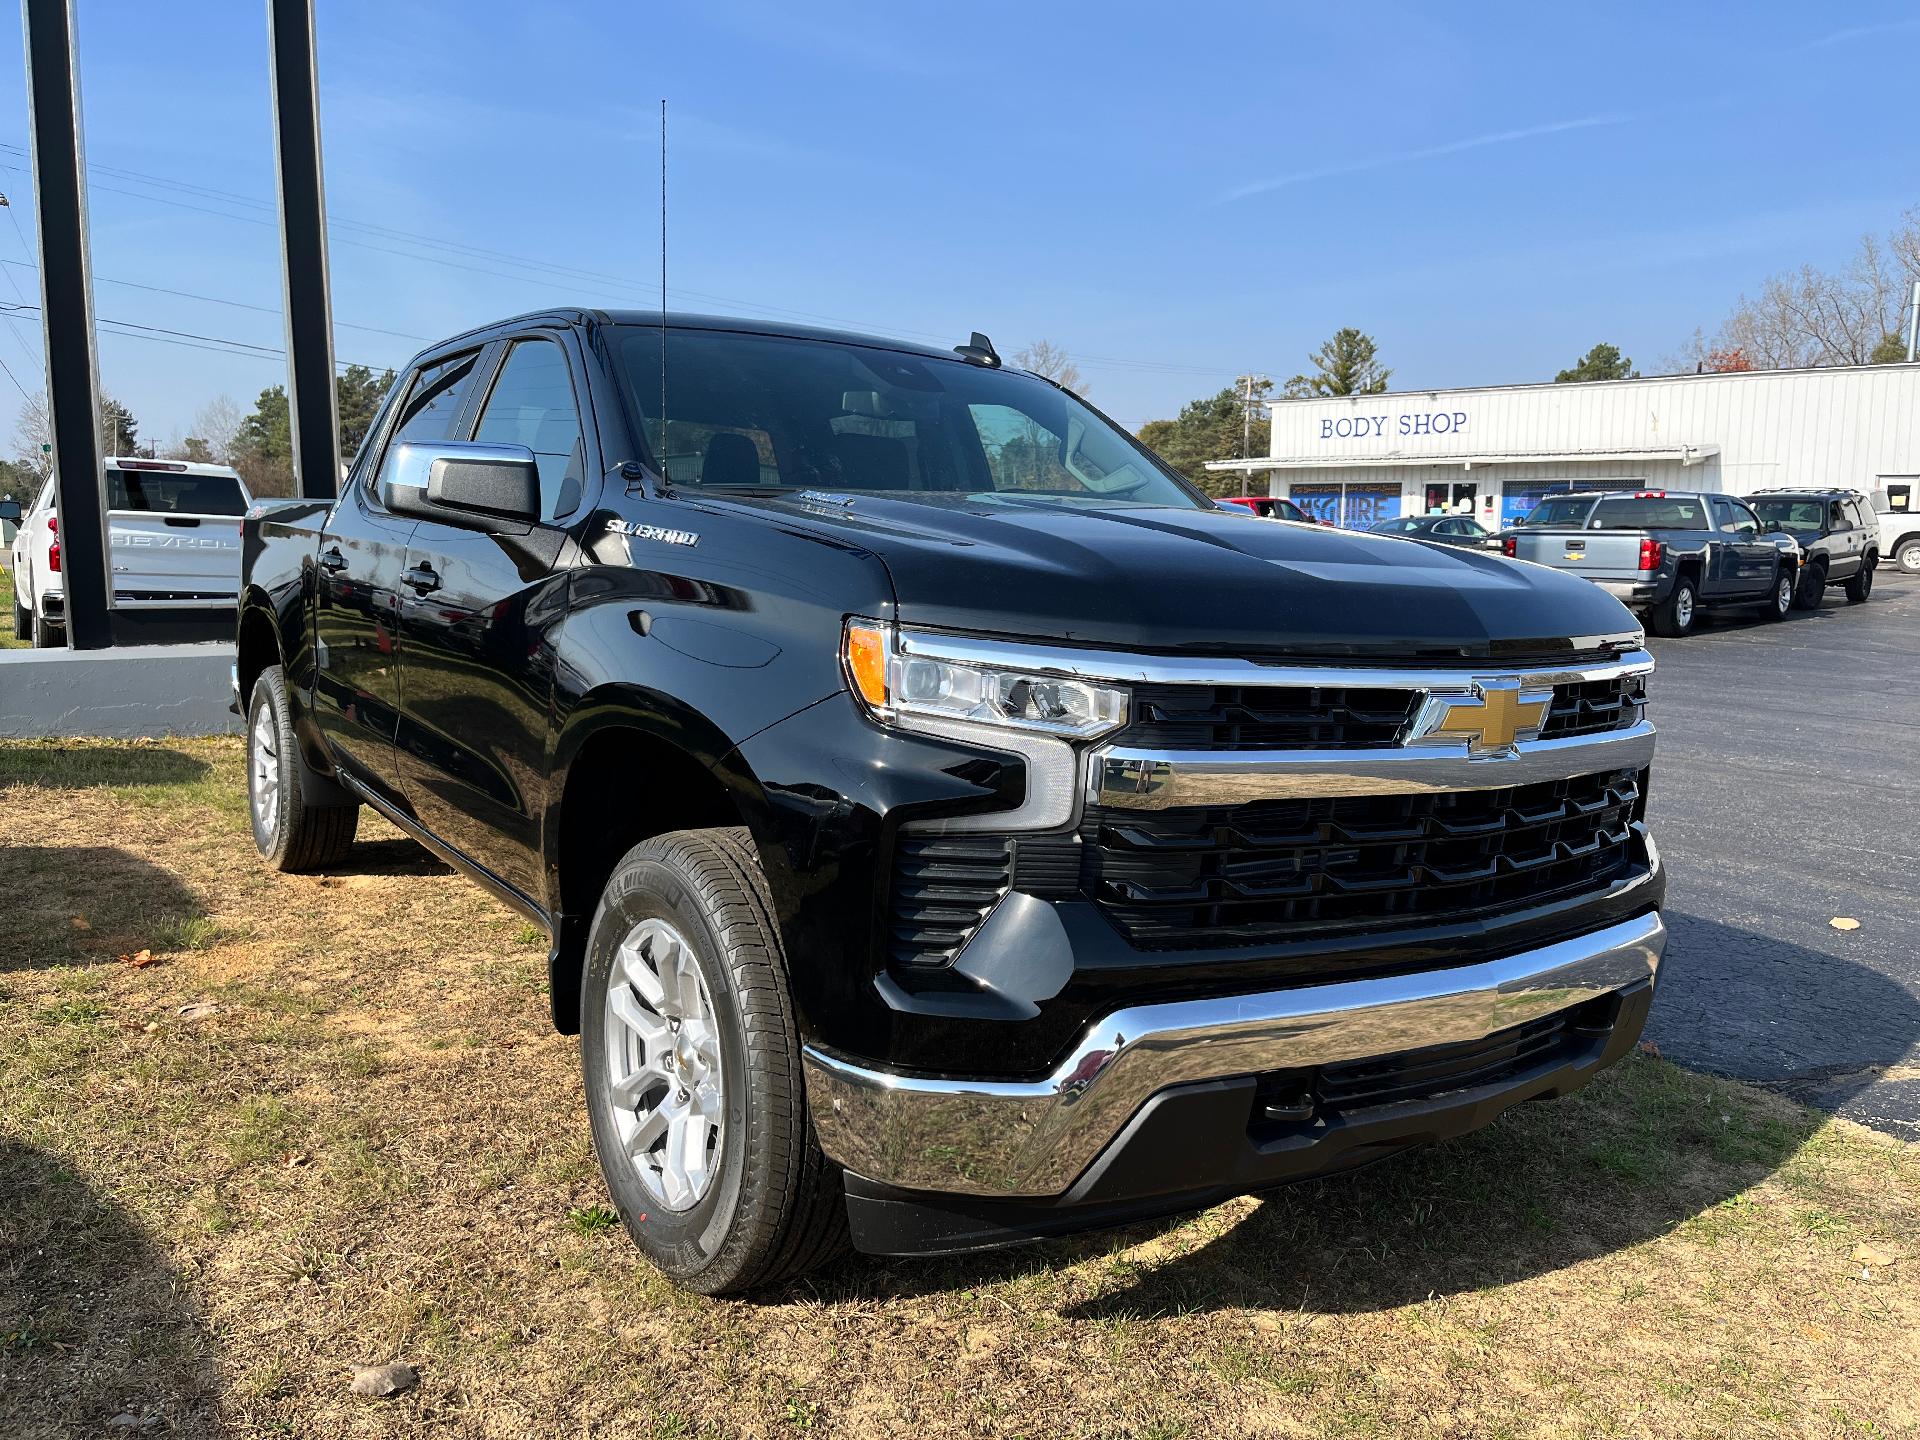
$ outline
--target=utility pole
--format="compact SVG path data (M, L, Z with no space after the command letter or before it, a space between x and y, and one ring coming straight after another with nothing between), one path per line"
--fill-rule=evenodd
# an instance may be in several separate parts
M1920 280L1916 280L1912 287L1907 355L1907 360L1910 364L1916 360L1916 352L1920 347Z
M1261 402L1256 396L1263 396L1267 387L1271 385L1270 377L1262 375L1247 374L1237 378L1242 391L1241 401L1243 412L1242 459L1251 460L1251 423ZM1251 493L1252 476L1253 472L1250 466L1243 470L1243 493Z

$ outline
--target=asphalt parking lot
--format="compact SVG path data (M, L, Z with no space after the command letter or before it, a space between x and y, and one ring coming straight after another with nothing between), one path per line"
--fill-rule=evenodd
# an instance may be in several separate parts
M1775 1087L1796 1099L1909 1139L1920 1139L1920 671L1920 582L1883 572L1871 601L1852 607L1834 590L1821 610L1772 625L1738 614L1713 620L1686 640L1652 640L1659 663L1651 712L1660 732L1650 813L1670 874L1671 948L1649 1033L1669 1060ZM1858 920L1858 930L1835 929L1834 918Z

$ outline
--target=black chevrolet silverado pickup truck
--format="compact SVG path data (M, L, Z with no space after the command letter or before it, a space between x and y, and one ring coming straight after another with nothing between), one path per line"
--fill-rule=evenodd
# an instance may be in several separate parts
M756 322L567 310L512 319L424 351L386 399L337 501L261 507L247 521L235 691L247 728L252 829L268 862L292 870L338 861L369 806L549 931L552 1020L580 1037L592 1134L613 1197L638 1245L680 1284L714 1293L773 1283L852 1246L886 1255L958 1252L1190 1208L1471 1131L1515 1103L1569 1092L1631 1048L1645 1021L1663 948L1663 872L1644 820L1652 739L1640 632L1618 601L1581 579L1483 553L1225 514L1072 392L1003 365L984 336L952 350Z

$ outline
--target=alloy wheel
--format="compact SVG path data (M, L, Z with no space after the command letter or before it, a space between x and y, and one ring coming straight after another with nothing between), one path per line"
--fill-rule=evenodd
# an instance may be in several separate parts
M707 1194L718 1172L724 1131L725 1089L718 1023L708 990L688 942L670 922L654 917L637 924L618 948L606 996L607 1053L614 1124L623 1149L648 1193L667 1210L690 1210Z
M1675 597L1674 618L1678 627L1683 630L1691 626L1694 616L1695 601L1691 588L1683 587L1679 594Z
M256 710L249 737L250 765L250 800L256 825L263 835L273 836L278 819L281 796L281 762L277 752L277 729L271 705L263 703Z

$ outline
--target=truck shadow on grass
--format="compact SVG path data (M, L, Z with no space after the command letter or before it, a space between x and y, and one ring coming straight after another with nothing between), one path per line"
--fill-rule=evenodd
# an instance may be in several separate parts
M121 847L9 845L0 850L0 865L7 877L8 900L0 909L0 971L72 965L138 951L195 948L211 939L210 922L200 899L168 870Z
M165 746L62 742L58 739L0 747L0 785L15 784L61 789L156 787L188 785L209 778L213 768L206 760Z
M1513 1283L1606 1257L1693 1224L1711 1225L1716 1208L1786 1165L1827 1120L1770 1092L1639 1053L1570 1097L1511 1109L1487 1130L1438 1147L1404 1153L1366 1169L1277 1189L1204 1218L1193 1231L1184 1217L1010 1251L938 1261L855 1261L838 1277L848 1297L961 1290L1105 1257L1120 1286L1060 1312L1077 1319L1143 1318L1232 1308L1330 1314L1380 1311ZM1803 957L1846 969L1847 1005L1887 1019L1862 1041L1858 1077L1836 1081L1820 1098L1822 1109L1837 1109L1882 1066L1900 1063L1920 1031L1920 1006L1903 988L1871 970L1827 957ZM1726 943L1779 948L1781 941L1737 932L1717 938ZM1678 916L1677 934L1695 938L1712 922ZM1667 963L1685 966L1685 948L1676 944Z
M219 1386L211 1334L184 1281L141 1225L57 1158L16 1140L0 1137L0 1373L0 1434L23 1440L77 1434L205 1434L211 1429Z

